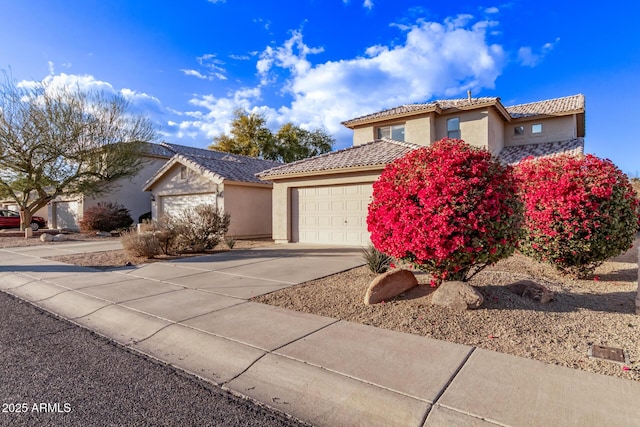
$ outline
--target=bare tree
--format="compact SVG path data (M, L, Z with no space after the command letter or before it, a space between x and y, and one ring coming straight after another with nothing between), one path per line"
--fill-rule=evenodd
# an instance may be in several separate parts
M46 81L29 84L16 84L5 72L4 81L0 83L0 198L15 200L21 210L22 218L21 229L29 225L33 214L58 196L73 195L96 195L112 189L118 179L135 176L143 166L141 155L145 143L155 139L155 128L146 116L129 113L130 104L119 95L109 95L102 92L84 90L79 87L55 87Z

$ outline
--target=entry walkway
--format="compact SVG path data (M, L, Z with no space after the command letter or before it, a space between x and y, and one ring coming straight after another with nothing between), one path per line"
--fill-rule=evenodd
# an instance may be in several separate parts
M391 331L251 302L252 297L362 265L359 249L288 245L224 253L104 272L42 259L61 252L78 253L105 250L98 242L6 249L0 250L0 289L108 337L128 347L206 379L243 396L247 396L317 426L493 426L602 426L637 426L640 419L640 383L547 364L477 348Z

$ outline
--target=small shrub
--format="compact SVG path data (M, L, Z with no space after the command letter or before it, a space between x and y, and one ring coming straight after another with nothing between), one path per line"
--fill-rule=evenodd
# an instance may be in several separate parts
M390 267L393 258L379 251L370 243L369 246L365 248L362 248L362 254L365 261L369 269L374 273L378 274L386 272Z
M530 159L521 163L516 170L520 180L520 194L525 203L525 222L519 251L538 260L549 262L561 272L577 278L588 276L607 259L628 250L631 246L639 227L638 201L626 175L610 161L588 155L581 157L562 156L544 159Z
M128 209L121 205L113 202L103 203L99 202L85 210L82 220L78 223L82 232L103 231L109 232L115 230L124 230L129 228L133 224L133 220Z
M233 238L229 238L225 237L224 241L228 248L232 250L235 245L236 241L237 240Z
M201 252L207 249L212 249L221 241L228 230L230 219L229 214L218 210L214 205L207 204L203 204L192 208L183 210L179 215L170 216L168 220L168 228L175 236L172 246L175 248L178 253L190 252Z
M510 167L503 166L485 150L472 147L460 140L444 138L428 147L415 150L386 166L373 188L373 199L369 206L367 221L372 243L379 251L412 264L415 268L430 272L434 278L432 286L446 280L467 280L484 267L511 255L516 247L523 218L521 202L517 195L517 182Z
M121 233L121 242L124 249L128 255L136 257L154 258L162 252L158 238L151 232L138 233L134 231Z

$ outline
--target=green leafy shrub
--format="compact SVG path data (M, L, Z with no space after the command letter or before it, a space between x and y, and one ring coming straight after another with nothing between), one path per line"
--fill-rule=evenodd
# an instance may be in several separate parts
M129 231L121 234L121 243L126 253L131 256L138 257L153 258L162 252L159 240L153 232L144 232L140 233L133 231Z
M373 188L373 199L369 206L367 221L372 243L378 250L432 274L434 278L431 285L436 285L445 280L467 280L483 268L511 255L516 248L523 219L522 204L517 195L517 182L510 167L504 166L487 151L473 147L460 140L444 138L428 147L415 150L386 166Z
M369 244L368 247L362 248L362 255L369 269L374 273L378 274L386 272L390 267L393 258L385 254L376 249L372 244Z
M177 253L194 252L201 252L214 247L221 241L228 230L230 219L230 215L219 210L213 205L209 204L203 204L195 207L183 210L180 214L168 217L167 228L174 235L172 246Z
M562 273L578 278L588 276L607 259L622 253L631 247L639 227L638 204L637 197L626 175L609 160L589 155L580 157L561 156L543 159L529 159L519 164L516 171L520 181L520 194L525 204L525 221L522 240L519 247L521 252L538 260L551 263Z
M82 220L78 223L82 232L103 231L109 232L115 230L128 229L133 224L133 220L128 209L126 209L123 205L111 202L105 203L100 202L85 210Z

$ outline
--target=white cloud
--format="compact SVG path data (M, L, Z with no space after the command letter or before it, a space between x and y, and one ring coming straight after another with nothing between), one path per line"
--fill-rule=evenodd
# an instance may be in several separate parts
M386 45L378 44L363 48L363 56L316 63L313 56L324 51L323 47L311 47L304 43L302 30L291 31L291 36L280 45L266 46L255 63L260 82L257 88L246 88L221 97L210 95L194 95L190 102L195 110L183 113L185 120L176 127L176 137L191 136L195 130L209 138L228 131L234 108L264 113L272 129L290 121L306 128L324 127L338 139L338 147L350 144L351 131L340 125L341 121L387 108L414 102L422 102L437 97L463 96L469 88L477 94L483 88L493 88L496 79L500 74L506 57L501 45L489 43L487 30L498 25L495 21L474 19L472 15L458 15L440 23L421 20L402 27L402 39ZM268 91L282 92L285 96L280 107L265 106L261 99L262 93Z
M185 75L192 76L193 76L199 79L208 79L207 76L205 76L198 71L197 70L189 69L183 69L179 70L182 71Z
M372 0L364 0L363 7L364 7L370 10L373 8L374 4Z
M549 52L551 52L560 39L556 38L555 42L546 43L536 52L529 46L521 47L518 51L518 59L521 65L530 67L534 67L538 65L544 58Z
M339 132L343 129L339 122L364 114L406 103L424 101L436 96L450 97L465 93L468 88L478 92L481 88L491 88L500 74L504 56L502 46L487 43L485 29L494 25L483 21L474 23L471 15L462 15L446 20L444 24L433 22L419 22L410 27L402 44L394 47L376 45L365 49L366 56L311 65L305 55L311 50L304 45L299 31L279 49L280 56L273 54L271 47L264 51L265 57L274 59L271 65L289 69L291 77L288 86L293 99L291 105L282 107L279 112L290 120L313 127L322 125L331 132ZM294 44L297 48L297 53L290 49Z
M489 7L485 9L484 12L488 14L495 14L499 13L499 9L496 7Z

